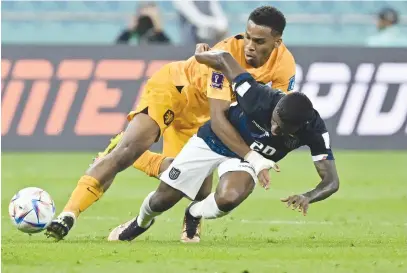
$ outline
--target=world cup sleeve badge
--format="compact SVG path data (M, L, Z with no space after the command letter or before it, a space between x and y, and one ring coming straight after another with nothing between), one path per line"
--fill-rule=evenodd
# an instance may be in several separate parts
M222 73L216 72L215 71L212 73L211 80L211 87L218 89L222 89L223 88L224 76Z

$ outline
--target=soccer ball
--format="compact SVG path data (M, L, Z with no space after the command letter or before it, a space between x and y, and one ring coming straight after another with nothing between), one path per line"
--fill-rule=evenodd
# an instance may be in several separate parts
M17 229L25 233L37 233L42 231L49 225L53 218L55 213L55 207L54 202L48 193L42 189L35 187L28 187L21 190L14 195L9 204L9 214L13 224L17 227Z

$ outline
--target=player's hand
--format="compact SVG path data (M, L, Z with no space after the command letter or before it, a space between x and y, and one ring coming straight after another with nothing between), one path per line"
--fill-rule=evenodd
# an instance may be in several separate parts
M274 163L271 163L269 162L268 166L258 172L257 176L259 180L260 185L266 190L268 190L270 187L270 177L269 170L272 169L276 171L276 172L280 172L279 166L275 163L272 161L270 161ZM273 165L272 167L270 166Z
M197 44L196 49L194 56L196 60L198 63L206 65L213 69L218 70L222 70L223 64L223 56L226 54L230 54L226 51L217 49L211 50L207 44Z
M303 195L293 195L286 198L281 198L280 200L287 203L287 208L292 207L292 210L298 209L298 211L303 213L304 216L306 216L308 209L310 199Z
M210 49L209 45L205 43L200 43L196 45L196 49L195 54L198 54L204 52L211 50Z
M274 169L276 172L280 172L280 168L279 167L274 161L266 159L261 155L258 153L254 151L250 151L245 157L244 159L252 165L259 180L259 181L263 188L268 189L269 189L270 185L270 181L269 172L270 169Z
M258 177L260 185L266 190L268 190L270 188L270 184L269 171L268 169L264 169L259 172Z

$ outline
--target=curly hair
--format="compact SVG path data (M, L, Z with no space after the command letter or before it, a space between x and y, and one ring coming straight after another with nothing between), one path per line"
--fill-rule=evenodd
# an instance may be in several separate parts
M299 126L312 119L314 114L314 111L312 103L308 97L304 94L299 92L294 92L284 96L278 103L276 107L277 114L278 114L282 122L294 126Z
M277 9L271 6L261 6L252 11L250 15L248 20L252 21L257 25L265 26L271 28L274 33L280 35L282 35L286 25L286 19L283 13Z

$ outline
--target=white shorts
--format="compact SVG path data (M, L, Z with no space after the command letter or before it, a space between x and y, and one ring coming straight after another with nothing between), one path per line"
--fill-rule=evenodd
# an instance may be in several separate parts
M237 171L243 171L248 173L252 176L254 183L257 183L257 177L253 167L247 162L245 162L237 158L231 158L218 154L210 149L204 140L194 135L185 145L179 154L177 155L172 163L166 171L164 171L160 177L161 180L170 186L182 192L190 198L194 200L202 185L205 179L217 168L219 177L228 172Z

